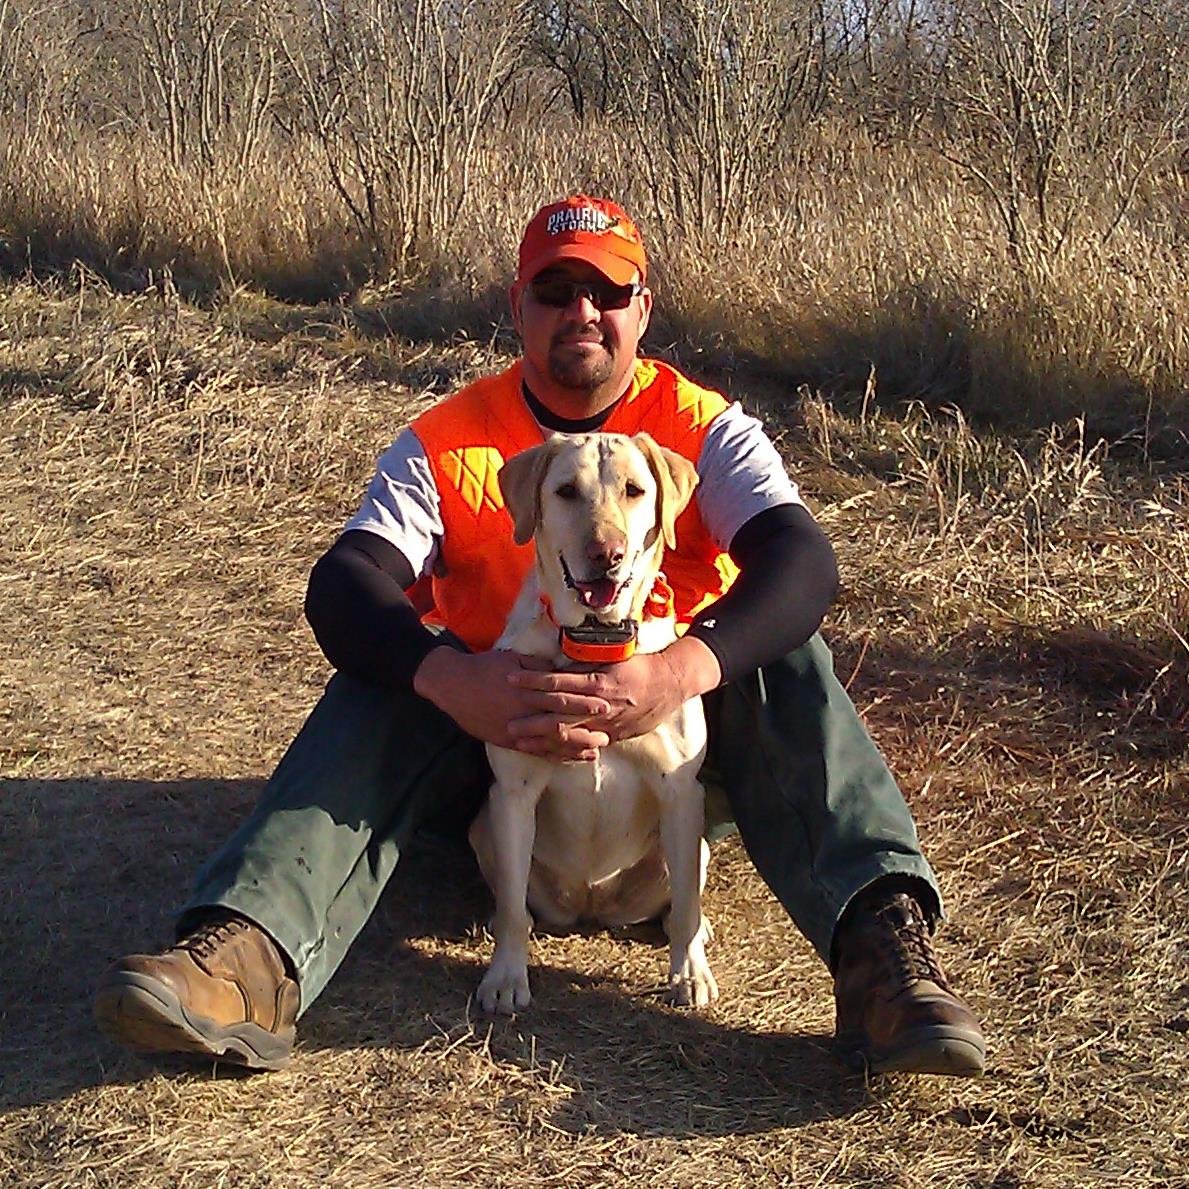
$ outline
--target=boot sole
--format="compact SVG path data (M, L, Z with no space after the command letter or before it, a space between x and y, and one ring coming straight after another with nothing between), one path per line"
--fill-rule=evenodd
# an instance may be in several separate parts
M131 972L115 972L101 987L94 1002L93 1015L100 1030L113 1039L137 1051L182 1053L222 1060L254 1070L278 1070L287 1066L291 1060L294 1029L277 1034L249 1022L225 1028L204 1017L190 1013L174 993L158 980Z
M911 1033L893 1049L879 1050L866 1045L862 1040L838 1041L844 1059L848 1065L877 1074L895 1072L930 1074L959 1077L981 1076L984 1072L986 1057L985 1042L980 1034L943 1026L934 1026Z

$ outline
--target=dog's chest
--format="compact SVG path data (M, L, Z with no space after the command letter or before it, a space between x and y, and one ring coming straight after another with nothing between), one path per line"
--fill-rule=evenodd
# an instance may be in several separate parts
M568 871L585 880L595 880L636 862L652 846L659 819L659 807L636 765L611 747L604 750L596 763L558 765L537 805L535 855L556 871Z

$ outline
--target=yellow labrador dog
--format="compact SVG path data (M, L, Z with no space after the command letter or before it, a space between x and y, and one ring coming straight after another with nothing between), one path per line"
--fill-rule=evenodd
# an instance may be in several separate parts
M586 921L613 927L653 919L665 913L670 947L669 998L673 1004L703 1006L719 997L704 951L711 932L700 908L709 852L703 839L703 790L697 778L707 745L702 700L693 698L648 734L609 746L592 762L563 762L487 745L494 780L488 803L472 827L470 840L495 899L493 960L478 989L479 1004L488 1012L511 1013L529 1005L528 944L534 920L556 932ZM676 638L671 596L658 578L664 546L674 544L674 523L690 498L698 477L690 462L643 434L558 435L508 460L498 478L519 545L535 537L536 559L496 647L543 658L558 668L663 649Z

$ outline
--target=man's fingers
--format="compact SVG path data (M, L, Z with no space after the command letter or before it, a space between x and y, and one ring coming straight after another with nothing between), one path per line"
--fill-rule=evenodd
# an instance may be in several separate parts
M540 740L523 740L516 743L515 750L523 754L536 756L554 761L570 762L575 761L591 762L598 759L600 749L583 747L573 744L548 743Z
M602 699L583 695L550 693L532 691L527 693L523 700L527 707L539 712L566 716L579 719L599 717L609 714L611 709L609 703Z
M565 746L555 743L550 745L535 739L517 742L515 750L523 754L536 756L554 761L569 762L579 761L584 762L593 762L599 758L599 748L580 748L576 746Z
M548 670L532 671L522 669L512 671L509 675L509 683L517 688L543 692L576 694L590 696L597 695L605 691L606 681L605 675L598 672L581 673L577 672L560 672Z
M523 669L545 672L553 670L553 663L550 659L537 656L517 653L514 655Z
M509 736L519 745L521 741L543 740L555 744L559 742L582 748L600 748L608 745L609 737L605 732L591 729L578 723L564 720L553 714L537 714L514 719L508 725Z
M584 740L586 747L606 747L609 741L605 731L592 730L587 726L568 721L555 715L527 715L522 718L514 718L508 725L508 734L515 740L538 737L553 740Z

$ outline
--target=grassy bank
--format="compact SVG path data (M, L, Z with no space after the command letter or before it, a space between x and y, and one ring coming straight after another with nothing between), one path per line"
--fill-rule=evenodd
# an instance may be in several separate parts
M504 342L431 323L393 325L389 294L309 308L240 292L200 309L167 287L129 296L77 282L7 284L0 294L0 573L0 773L0 913L0 1184L44 1186L723 1185L984 1186L1181 1185L1189 1124L1178 1074L1186 1060L1189 659L1189 490L1182 475L1152 472L1067 426L1001 433L925 407L848 406L767 376L725 372L737 396L763 415L839 552L844 589L826 627L839 672L905 790L951 911L937 942L948 972L985 1022L991 1048L989 1075L974 1083L900 1077L867 1083L832 1062L829 979L732 841L715 850L707 895L722 1002L696 1017L658 1005L656 939L601 935L536 940L537 992L531 1014L494 1024L467 1011L489 950L487 896L466 856L426 849L407 857L374 923L301 1026L298 1056L288 1072L247 1080L124 1055L99 1037L88 1018L91 989L105 963L129 949L163 942L195 868L243 816L328 675L299 612L307 569L358 500L374 458L406 419L447 389L508 359Z
M798 151L719 235L675 223L644 183L632 147L605 128L568 129L564 123L514 131L487 145L472 186L476 193L445 232L396 267L355 226L329 180L315 144L273 144L246 169L225 162L174 167L144 138L74 136L54 144L39 136L8 141L2 165L8 184L0 198L0 262L11 273L69 276L80 264L124 292L142 292L165 274L185 297L210 305L244 288L289 301L377 304L378 289L393 323L415 335L455 331L483 339L501 322L519 229L542 200L580 187L619 196L638 213L653 254L660 317L653 341L675 343L725 370L775 375L792 391L804 384L855 411L864 394L894 411L910 400L957 407L978 423L1028 429L1083 416L1090 438L1125 439L1142 458L1183 459L1189 449L1189 310L1189 255L1184 251L1184 176L1165 172L1144 191L1142 213L1102 241L1105 214L1087 213L1080 232L1062 252L1026 263L1015 260L987 205L957 168L921 144L875 141L860 130L831 124L807 130Z

